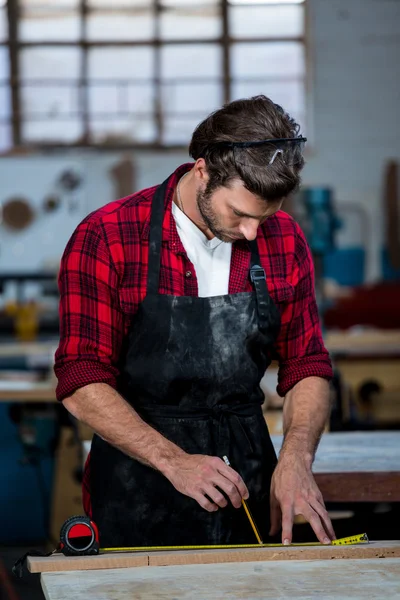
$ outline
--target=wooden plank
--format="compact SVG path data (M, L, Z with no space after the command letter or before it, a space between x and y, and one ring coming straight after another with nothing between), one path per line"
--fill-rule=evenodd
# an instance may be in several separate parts
M317 483L326 502L400 502L400 431L383 432L353 432L327 433L323 435L320 445L317 451L313 469ZM278 454L282 444L282 436L272 436L272 441Z
M5 402L56 402L56 396L55 391L56 383L52 381L48 383L39 383L33 382L28 385L17 387L2 381L0 388L0 401Z
M66 557L62 555L55 555L48 557L28 557L28 568L32 573L53 571L52 572L69 570L85 570L134 567L141 566L157 566L238 562L258 562L282 560L313 560L350 559L354 558L361 559L367 558L400 557L400 541L378 541L367 544L348 546L303 546L218 550L169 551L160 552L126 553L112 553L95 556L71 557Z
M242 600L246 598L253 600L279 599L314 600L336 600L346 598L354 600L374 600L400 597L400 559L386 559L359 560L255 562L240 564L199 565L166 567L162 569L155 567L64 573L48 573L42 575L42 586L47 600L125 600L133 598L143 600L190 600L197 598L204 600Z
M54 555L47 557L28 557L27 562L28 570L32 573L55 572L76 571L114 569L132 567L147 567L149 563L148 553L143 553L112 553L95 556L77 556L67 557L61 554Z
M325 502L400 502L400 471L395 472L377 472L333 473L329 474L317 473L315 477L316 482L323 496Z
M349 432L327 433L323 435L313 465L313 472L317 474L368 472L400 472L400 431L371 432ZM278 454L282 445L283 436L271 436L275 448Z
M389 542L371 542L365 545L343 546L306 546L300 547L296 546L288 547L244 549L196 551L184 552L155 552L149 554L149 566L161 566L195 564L208 564L238 562L258 562L284 560L320 560L343 559L359 559L383 557L400 557L400 541Z
M400 352L400 330L396 329L391 330L371 329L366 329L363 331L354 331L350 330L340 331L328 331L324 337L324 341L329 351L341 353L345 355L354 351L372 350L378 353L380 350L384 355L385 351L389 353L395 351Z
M82 467L81 461L80 444L76 439L73 430L68 427L61 427L60 438L56 453L56 462L51 503L50 531L52 539L57 540L59 539L61 527L65 521L73 515L80 515L84 514L82 503L82 488L81 484L75 476L78 469Z

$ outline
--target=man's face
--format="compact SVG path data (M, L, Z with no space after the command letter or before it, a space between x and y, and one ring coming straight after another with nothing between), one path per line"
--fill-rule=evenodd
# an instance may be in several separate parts
M282 201L275 201L268 203L251 193L243 186L243 182L239 179L231 182L229 187L221 187L210 194L207 185L197 189L197 203L198 209L205 223L213 234L222 241L231 243L241 239L252 240L256 238L258 226L282 206Z

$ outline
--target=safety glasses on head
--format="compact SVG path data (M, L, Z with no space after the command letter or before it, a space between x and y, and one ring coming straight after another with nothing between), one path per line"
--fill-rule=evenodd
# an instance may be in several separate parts
M256 141L230 142L226 141L211 143L209 148L229 148L233 150L235 162L244 166L252 167L263 167L268 166L280 161L289 166L295 166L303 163L303 150L307 138L303 137L297 137L295 138L273 138Z

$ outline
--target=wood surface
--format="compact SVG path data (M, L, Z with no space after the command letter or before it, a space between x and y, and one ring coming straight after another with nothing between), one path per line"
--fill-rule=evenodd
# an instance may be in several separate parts
M73 430L68 427L61 427L60 438L55 457L56 465L53 482L53 487L51 501L50 533L53 540L59 540L61 527L68 518L74 515L84 515L82 503L82 488L81 484L75 476L76 471L81 467L80 450L80 445L76 439Z
M366 432L340 432L323 434L318 448L313 466L314 473L346 473L364 472L368 473L381 472L400 472L400 431L370 431ZM272 436L272 441L278 453L282 445L282 436Z
M396 354L400 352L400 330L396 329L391 330L373 329L367 328L364 330L348 330L328 331L324 336L324 342L329 351L335 354L350 355L353 353L363 353L367 354L384 355Z
M366 472L344 473L316 474L315 479L325 501L330 502L346 503L351 502L400 502L400 471L396 472L381 472L374 473Z
M27 356L48 356L50 365L52 361L54 353L58 345L58 338L47 341L26 342L14 341L4 341L0 342L0 356L4 357Z
M27 562L29 571L33 573L84 570L96 570L145 566L164 566L177 565L256 562L290 560L320 560L343 559L392 558L400 558L400 541L378 541L365 544L344 546L300 546L238 549L174 551L129 553L111 553L94 556L68 557L61 555L55 555L48 557L29 557Z
M262 600L270 599L311 600L337 600L341 599L364 600L392 599L400 597L400 559L382 559L360 560L255 562L236 564L173 566L160 569L156 567L63 573L47 573L42 575L42 585L46 600L157 600Z
M0 387L0 402L56 402L55 388L57 384L53 381L47 382L23 382L26 384L19 386L13 385L14 381L7 385L7 382L2 381Z
M318 449L313 467L315 478L326 502L395 502L400 501L400 431L379 432L350 432L330 433L323 435ZM272 436L272 441L278 454L282 444L282 436Z

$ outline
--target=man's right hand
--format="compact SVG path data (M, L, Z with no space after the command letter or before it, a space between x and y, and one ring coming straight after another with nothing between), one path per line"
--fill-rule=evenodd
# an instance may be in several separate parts
M246 499L250 496L247 488L239 474L218 457L206 456L197 454L193 455L186 453L173 459L163 473L178 491L196 500L206 511L213 512L228 505L227 500L221 491L227 496L235 508L240 508L242 499Z

